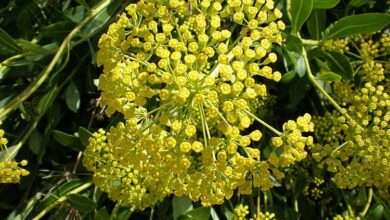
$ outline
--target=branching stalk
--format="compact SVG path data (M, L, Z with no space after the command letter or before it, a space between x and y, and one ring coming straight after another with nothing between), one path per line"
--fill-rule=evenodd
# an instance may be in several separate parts
M25 89L16 97L13 100L6 104L4 108L0 109L0 119L4 118L8 114L15 109L24 101L27 99L40 87L50 74L59 60L66 51L69 46L70 42L75 35L91 20L101 11L107 7L112 0L104 0L93 8L88 16L81 21L79 25L74 28L66 37L57 51L55 55L52 60L47 67L38 77L38 78Z
M373 194L373 190L374 189L370 188L369 187L368 198L367 202L363 210L360 214L363 218L366 215L371 205Z
M81 192L93 185L93 183L92 182L88 182L75 189L71 191L65 195L59 198L48 206L31 220L38 220L40 219L48 213L54 208L58 205L67 200L67 196L72 194L76 194Z
M303 51L302 53L307 71L307 72L309 79L312 83L325 97L339 112L349 120L353 120L352 119L341 106L339 106L337 102L320 86L312 72L310 66L306 50L303 47Z

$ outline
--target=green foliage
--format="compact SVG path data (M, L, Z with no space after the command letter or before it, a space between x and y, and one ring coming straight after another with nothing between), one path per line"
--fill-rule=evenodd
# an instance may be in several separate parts
M379 97L377 106L372 106L379 93L389 93L389 45L388 34L390 22L388 1L360 0L275 0L274 6L281 10L286 27L283 33L284 40L281 45L273 44L272 49L278 54L278 62L264 64L283 74L278 84L256 76L254 80L267 86L267 102L259 102L254 115L265 123L254 123L246 131L260 130L264 136L260 142L252 145L261 151L260 159L268 162L272 152L279 156L283 152L276 148L272 138L273 134L265 124L278 131L285 128L284 122L309 112L315 120L314 146L305 148L306 158L280 170L271 169L270 180L274 187L264 192L251 185L252 193L248 195L239 195L239 190L235 190L233 196L222 204L203 207L199 201L192 201L186 197L168 196L143 211L111 199L106 193L94 185L100 180L83 167L84 151L99 128L109 132L110 128L125 120L124 113L114 112L111 118L106 116L107 105L101 105L101 93L97 86L103 69L97 66L98 41L111 23L117 21L131 1L107 0L11 0L0 2L0 112L1 128L8 143L0 146L0 162L8 160L16 161L29 160L25 167L30 174L21 178L20 184L0 184L0 219L131 219L205 219L238 219L237 207L241 204L248 209L247 219L273 213L276 219L381 219L390 219L390 197L387 182L390 177L385 173L389 163L385 161L389 146L384 144L371 152L382 152L373 163L369 164L371 148L378 142L387 143L376 135L389 128L384 119L389 107L381 106ZM363 113L363 105L355 106L362 112L352 111L357 102L354 97L364 97L364 87L380 92L368 95L367 106L383 110L383 114L373 110ZM186 1L190 10L201 10L208 1ZM369 183L378 176L367 171L379 163L384 165L375 173L382 178L382 183ZM236 31L242 27L239 22L231 27L233 40L239 34L247 34ZM250 9L239 6L231 10L242 11ZM148 103L148 108L158 106L160 102ZM363 125L351 126L351 118ZM354 175L362 178L358 183L353 183ZM355 139L359 134L363 137L362 143ZM133 28L126 28L126 34L132 33ZM259 44L249 47L255 51ZM365 172L372 176L358 176ZM122 184L118 179L111 184ZM249 153L240 148L239 153ZM355 145L349 145L350 138ZM368 124L363 124L364 119L368 120ZM359 120L364 113L366 118Z

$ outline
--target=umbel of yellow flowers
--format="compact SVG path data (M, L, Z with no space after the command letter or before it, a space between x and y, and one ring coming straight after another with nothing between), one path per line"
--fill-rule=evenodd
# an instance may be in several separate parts
M18 166L26 166L28 161L24 160L20 161L22 162L17 162L7 158L7 149L6 144L7 146L8 141L4 136L4 130L0 128L0 153L3 153L4 157L5 158L0 161L0 183L19 183L21 176L26 176L30 173L28 171ZM2 121L0 121L0 126L2 123Z
M302 137L302 133L314 130L310 115L298 118L297 122L290 121L283 126L283 132L274 131L278 136L275 140L275 151L269 159L261 155L260 141L263 135L259 130L248 130L255 120L260 121L255 115L267 99L267 88L264 83L268 80L279 81L282 75L268 65L277 62L277 55L271 51L274 46L282 43L281 31L286 27L279 19L283 16L271 0L186 1L172 0L166 1L142 0L128 6L117 22L111 25L107 33L102 35L99 42L98 64L104 66L104 73L100 76L99 87L102 91L101 100L108 116L120 111L125 119L107 132L101 129L93 135L85 152L84 165L93 172L96 185L108 194L113 200L141 209L151 206L170 194L183 195L206 206L223 203L225 199L231 198L235 189L241 194L250 194L253 186L265 191L273 186L273 180L283 178L283 174L280 169L306 157L305 144L312 144L312 137Z
M326 44L335 43L329 49L344 53L349 51L349 46L358 48L361 66L357 70L354 81L341 81L332 85L336 99L352 119L348 121L339 111L327 112L322 116L315 118L316 126L315 134L317 142L311 149L312 155L319 165L335 175L331 178L339 188L353 188L361 186L374 187L382 192L383 198L389 198L390 180L390 85L389 76L390 66L388 61L382 61L390 53L390 37L388 33L376 34L358 35L345 39L333 41Z

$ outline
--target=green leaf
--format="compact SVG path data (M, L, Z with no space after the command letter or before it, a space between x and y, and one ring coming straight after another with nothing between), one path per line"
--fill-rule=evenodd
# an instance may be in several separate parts
M85 8L88 9L90 8L88 4L85 0L73 0Z
M55 87L54 87L46 93L39 101L38 105L36 107L36 112L39 114L43 115L52 104L54 101L56 97L56 92L57 88Z
M41 134L36 130L34 130L30 136L28 140L28 142L30 149L34 154L38 155L42 146L43 135Z
M35 210L35 211L39 212L54 202L60 197L65 195L72 190L86 183L89 180L83 179L75 179L64 183L57 188L55 189L51 189L49 194L39 203Z
M288 83L296 76L296 72L294 71L290 71L288 72L282 76L281 82L284 83Z
M368 215L365 219L372 220L378 220L382 219L384 211L384 207L381 205L377 205L373 207L376 207L372 209L371 210Z
M328 63L332 72L338 74L344 78L342 79L351 80L353 79L353 70L348 58L344 55L336 52L325 52L320 55L320 56L324 58Z
M374 198L376 202L380 203L384 208L384 210L383 214L385 218L386 219L390 219L390 210L385 201L384 201L379 197L374 194Z
M87 129L83 127L79 127L78 131L78 135L81 142L84 146L87 146L89 143L89 138L92 137L92 133L87 130Z
M121 5L121 1L113 1L113 2L109 4L106 8L101 11L88 23L79 31L78 36L82 37L83 38L88 38L93 35L100 30L106 25L107 25L111 18L113 18L117 12L117 11Z
M320 66L321 71L331 71L330 67L329 66L326 62L321 61L320 59L316 58L316 60L318 64L319 68Z
M301 100L305 97L305 93L306 93L305 89L308 82L306 77L302 78L295 78L288 84L289 90L290 99L290 103L288 107L290 107L292 108L298 105Z
M386 27L390 24L390 15L386 14L376 13L365 13L367 14L353 15L344 17L334 23L327 28L325 38L329 39L333 39L345 37L358 34L364 34L376 32L381 30Z
M17 44L15 40L5 31L0 27L0 45L13 51L18 52L22 52L22 50Z
M76 151L81 151L85 148L84 147L81 142L80 139L73 135L68 134L58 130L53 130L52 133L53 138L59 143L64 146L68 147Z
M292 35L288 35L286 41L286 48L290 51L297 52L295 53L301 54L302 52L303 45L301 39L299 37Z
M178 217L189 211L193 209L192 201L185 197L178 197L174 196L173 199L172 203L173 205L173 216L174 220L178 219Z
M310 35L313 39L317 40L321 39L322 35L321 35L324 30L325 30L326 26L326 15L325 10L319 9L315 9L317 10L313 10L309 18L306 23Z
M331 72L323 72L318 76L315 78L318 80L330 82L333 81L339 81L343 78L341 76L335 73Z
M185 213L185 215L180 216L179 219L182 220L206 220L210 218L210 207L201 207L189 211Z
M18 39L20 40L16 40L17 44L22 48L24 52L29 52L35 54L46 54L44 55L52 54L55 52L55 48L53 49L49 49L42 47L41 46L36 44L29 41L24 40L22 39Z
M73 7L68 10L66 14L67 17L71 20L76 23L79 23L85 16L86 11L84 7L80 6L76 6L78 7Z
M83 212L88 212L93 210L97 207L96 206L95 202L87 197L81 195L75 194L71 194L67 196L67 198L72 207L77 209L78 211Z
M340 0L313 0L313 8L322 9L329 9L335 7L338 3L339 5Z
M66 103L69 109L74 112L76 113L78 110L80 106L80 95L79 91L76 86L72 81L68 86L65 93Z
M32 25L31 19L32 21L30 14L28 10L24 9L19 13L18 14L16 20L16 26L21 34L22 34L23 38L29 39L32 34L33 36L33 29L31 28L33 24Z
M292 19L291 23L292 27L292 32L293 34L297 34L303 25L310 15L313 7L313 0L291 0L290 14L291 14Z
M42 27L40 32L39 35L40 38L47 38L55 40L63 40L75 26L75 23L68 20L65 20L55 23Z
M305 75L306 71L306 67L305 62L303 56L300 56L298 59L294 69L295 71L298 75L298 76L302 78Z
M106 220L110 218L108 217L110 217L106 208L105 207L101 207L103 208L100 208L97 212L94 217L94 219L99 220Z

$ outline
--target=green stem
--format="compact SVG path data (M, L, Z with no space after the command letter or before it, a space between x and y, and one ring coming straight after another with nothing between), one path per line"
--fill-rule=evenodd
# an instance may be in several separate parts
M61 203L67 200L67 196L72 194L76 194L79 193L93 185L93 183L92 182L88 182L75 189L71 191L65 195L59 198L54 202L52 203L48 206L31 220L38 220L42 218L44 216L54 208Z
M22 57L27 56L27 54L19 54L15 55L11 57L8 58L0 63L0 66L6 66L13 61L18 59L20 58L24 58Z
M149 220L153 220L154 210L154 206L153 208L152 206L150 215Z
M340 190L344 201L346 203L348 212L351 217L354 217L354 213L351 206L348 202L345 196L345 195L344 191Z
M93 8L88 16L81 21L79 25L74 28L66 37L57 51L55 55L52 60L47 67L37 79L32 83L16 97L13 100L6 104L4 108L0 109L0 119L4 118L6 115L18 107L18 105L24 101L32 95L42 84L50 74L58 61L66 51L66 49L69 45L70 42L75 35L78 34L82 27L84 26L98 14L101 10L105 9L112 0L104 0Z
M373 190L374 189L370 188L369 187L368 198L367 202L362 212L360 213L361 217L364 217L367 213L371 205L373 194Z
M316 40L306 39L301 39L301 40L304 45L311 46L318 46L320 42L321 41Z
M298 214L299 212L298 202L296 198L294 200L294 209Z
M274 128L270 125L250 112L244 109L242 109L242 110L253 118L264 126L266 127L277 135L280 136L282 136L282 132L281 132Z
M114 220L116 218L117 214L118 211L121 205L119 202L115 204L114 208L111 213L109 220Z
M307 71L307 72L309 79L312 83L326 98L337 110L349 120L351 120L351 118L341 106L339 106L337 102L320 86L312 72L310 66L306 50L303 47L303 51L302 53Z
M257 218L260 214L261 210L261 192L262 191L258 190L257 201Z

